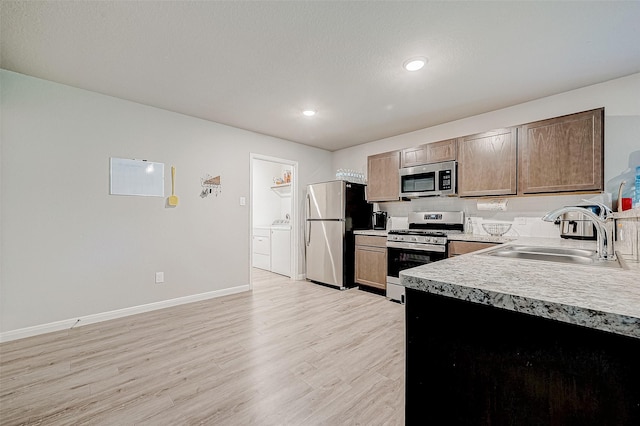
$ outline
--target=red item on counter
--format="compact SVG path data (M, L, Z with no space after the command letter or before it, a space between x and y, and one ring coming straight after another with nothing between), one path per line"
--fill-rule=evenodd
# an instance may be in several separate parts
M622 198L622 207L621 211L630 210L632 207L632 198Z

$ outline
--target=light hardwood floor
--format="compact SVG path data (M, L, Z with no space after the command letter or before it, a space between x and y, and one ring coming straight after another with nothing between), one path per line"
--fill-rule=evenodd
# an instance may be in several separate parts
M404 425L404 307L380 296L355 289L342 291L303 281L296 281L255 269L253 291L170 308L1 344L0 349L0 425L136 424L157 425L197 424L218 425Z

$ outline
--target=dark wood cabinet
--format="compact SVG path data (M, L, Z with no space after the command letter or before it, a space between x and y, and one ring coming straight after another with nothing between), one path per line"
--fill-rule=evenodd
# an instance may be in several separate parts
M460 197L471 196L486 196L515 195L517 191L517 128L513 127L463 137L458 140L458 193Z
M425 144L417 147L405 149L402 151L401 162L401 167L410 167L440 162L456 160L457 152L457 143L456 139L451 139L442 141Z
M441 424L444 418L447 424L474 425L640 425L640 340L624 336L424 292L408 288L406 292L406 414L407 424Z
M367 202L397 201L400 199L399 184L400 151L394 151L375 155L368 157L367 166Z
M603 191L603 121L604 109L598 109L526 124L522 126L518 142L519 193L526 194L575 191Z

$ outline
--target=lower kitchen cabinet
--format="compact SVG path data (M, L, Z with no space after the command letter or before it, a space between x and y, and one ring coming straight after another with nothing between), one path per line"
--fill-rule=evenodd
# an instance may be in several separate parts
M479 242L467 241L448 241L448 257L452 257L473 252L498 245L494 243Z
M382 236L355 235L355 282L359 284L368 286L384 290L386 289L387 261L386 237Z
M447 424L472 425L640 425L640 340L616 334L502 309L406 288L406 424L442 424L442 419L447 419Z

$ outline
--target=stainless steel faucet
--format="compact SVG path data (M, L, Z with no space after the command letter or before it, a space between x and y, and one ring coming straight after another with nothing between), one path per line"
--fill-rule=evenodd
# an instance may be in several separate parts
M563 207L552 211L548 213L542 218L544 221L553 222L559 219L562 214L569 212L578 212L583 214L593 221L596 228L598 252L598 258L602 260L615 261L616 257L614 245L614 223L612 210L605 206L599 203L600 209L600 215L597 215L588 209L576 206Z

